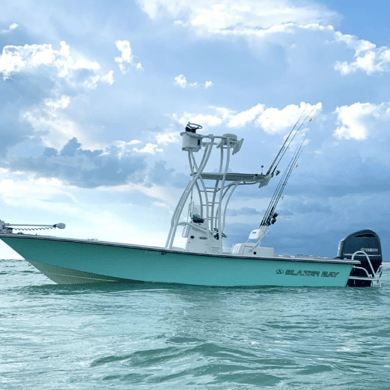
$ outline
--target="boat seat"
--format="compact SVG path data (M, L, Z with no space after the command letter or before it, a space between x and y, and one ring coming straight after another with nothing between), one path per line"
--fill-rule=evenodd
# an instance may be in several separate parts
M192 217L193 222L196 223L202 223L204 222L204 218L200 217L198 214L194 214Z

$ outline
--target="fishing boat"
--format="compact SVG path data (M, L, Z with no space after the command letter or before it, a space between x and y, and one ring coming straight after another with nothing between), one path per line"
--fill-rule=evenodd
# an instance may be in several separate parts
M262 221L258 227L251 231L246 242L234 244L229 252L224 249L226 215L230 199L237 187L255 185L261 188L267 186L271 179L279 174L278 165L307 118L295 124L266 173L232 173L229 168L231 157L240 151L243 141L233 134L224 134L220 136L202 134L200 125L189 123L181 134L183 151L187 153L190 170L190 179L174 211L165 247L146 246L84 239L63 238L22 232L27 229L66 228L63 223L51 225L26 225L0 222L0 239L50 279L58 284L78 284L124 282L138 283L143 282L228 287L284 286L341 287L349 286L366 287L379 284L382 273L382 252L379 236L368 228L351 234L340 241L337 256L330 258L307 255L275 255L274 248L261 246L262 240L276 220L277 215L275 209L304 145L303 138L281 178ZM212 153L220 157L216 170L208 167ZM180 232L186 243L184 247L174 246Z

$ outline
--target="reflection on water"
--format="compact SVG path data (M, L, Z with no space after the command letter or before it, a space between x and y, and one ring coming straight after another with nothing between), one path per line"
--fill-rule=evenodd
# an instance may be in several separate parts
M260 387L280 389L388 389L390 360L390 314L389 310L390 270L385 269L382 288L361 289L343 288L205 288L188 286L145 284L120 284L68 286L52 284L49 280L23 261L1 260L0 268L0 389L90 389L101 388L126 389L130 388L145 389L256 389Z

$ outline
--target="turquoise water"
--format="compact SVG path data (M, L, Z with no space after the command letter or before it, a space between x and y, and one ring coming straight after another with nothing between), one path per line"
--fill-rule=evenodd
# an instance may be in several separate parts
M385 269L381 288L362 289L340 288L261 288L254 289L210 288L152 285L111 285L95 287L55 285L24 261L0 259L0 389L240 389L365 389L390 389L390 269Z

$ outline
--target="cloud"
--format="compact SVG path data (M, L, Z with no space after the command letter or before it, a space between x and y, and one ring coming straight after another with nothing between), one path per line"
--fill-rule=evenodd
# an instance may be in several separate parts
M36 143L32 149L30 146L30 156L26 157L25 152L20 155L14 154L0 161L0 165L4 172L17 172L23 178L26 174L34 180L56 180L63 185L69 185L84 188L95 188L99 187L118 188L125 186L130 191L145 191L149 194L151 190L146 189L157 186L183 188L187 183L189 179L188 175L177 173L175 169L166 167L167 163L163 161L154 162L154 165L148 163L147 157L164 151L156 145L148 142L142 149L133 147L142 143L138 140L124 141L118 140L105 148L92 150L84 148L75 136L67 142L62 148L47 147L43 148ZM172 137L168 137L167 143L174 142ZM170 197L164 197L165 201Z
M104 82L109 83L107 84L112 85L114 82L115 81L113 75L113 70L110 70L107 74L101 77L101 80Z
M214 33L227 38L238 37L245 39L252 52L261 60L262 56L269 55L268 50L274 49L277 55L282 48L284 54L278 61L285 66L296 71L306 71L305 77L310 77L310 69L312 73L316 61L321 60L321 68L316 72L323 72L328 77L327 68L331 67L343 76L361 71L369 75L390 71L390 48L386 46L377 48L375 44L366 40L359 39L355 36L336 31L332 25L323 26L317 23L304 24L286 23L259 29L239 26L229 29L219 30ZM305 61L297 61L296 52L305 57ZM311 63L311 68L306 67L306 63ZM267 60L272 61L272 57Z
M20 119L29 124L35 137L39 137L44 145L48 147L61 148L69 139L74 137L80 139L83 145L94 145L96 143L91 136L80 124L75 121L70 119L66 111L72 100L70 96L63 95L56 98L47 98L35 105L21 112Z
M181 74L174 78L174 85L178 86L182 88L185 88L187 85L187 81L185 76Z
M18 29L18 24L16 23L12 23L8 28L8 29L1 30L0 33L8 33L16 29L17 27Z
M115 62L117 62L122 73L125 74L129 71L129 66L135 67L138 70L143 70L142 66L140 62L136 63L134 60L134 58L130 44L130 42L126 40L117 40L115 44L116 44L117 49L121 52L121 56L119 57L115 57Z
M204 0L173 2L166 0L137 0L141 7L152 19L168 15L176 19L174 25L191 28L196 34L216 34L228 37L239 36L246 38L254 51L258 50L257 44L252 40L265 41L281 44L287 52L298 40L297 34L299 30L313 33L323 31L321 46L325 43L333 48L333 43L343 44L348 50L354 50L353 60L341 60L336 58L332 65L341 75L345 75L361 71L369 75L390 71L390 48L386 46L377 48L375 44L352 35L342 33L334 30L332 25L337 24L341 21L341 16L320 3L313 1L298 2L287 0L245 0L239 4L232 0L222 0L217 3L211 3ZM284 37L288 35L294 36L294 43ZM338 53L336 48L332 54ZM329 33L334 36L327 37ZM345 56L345 51L340 55ZM316 41L318 46L318 37Z
M178 173L172 168L166 168L167 163L164 161L159 161L154 164L153 168L148 171L148 175L147 182L155 184L153 185L168 187L166 186L171 186L183 189L187 184L191 176L182 173Z
M141 143L141 141L139 140L134 140L126 142L127 141L118 140L113 143L115 146L117 153L118 157L122 158L123 157L128 153L128 151L133 149L133 145L136 145Z
M160 132L156 134L156 139L158 144L165 145L167 145L171 143L179 143L180 141L180 136L178 132L176 131L173 132L169 131L167 132Z
M354 61L350 62L346 61L336 61L334 68L339 71L343 75L354 73L360 70L369 75L390 71L390 47L384 46L377 49L376 45L368 41L359 39L356 36L345 34L344 35L339 32L335 32L335 40L344 43L349 48L355 50Z
M176 24L192 27L199 33L206 32L211 33L234 28L268 28L274 25L279 25L289 23L304 24L313 23L326 24L339 19L339 15L320 4L316 2L303 2L299 3L288 0L245 0L238 3L233 0L221 0L217 3L211 3L206 0L186 0L178 2L173 2L169 0L138 0L138 2L150 18L154 19L167 13L176 19L181 18Z
M282 109L274 108L265 108L265 105L259 103L247 110L238 112L222 107L209 107L217 113L213 114L193 114L186 112L180 116L173 113L171 117L182 125L185 125L188 121L201 124L208 127L216 127L224 124L231 128L238 128L251 125L263 128L264 131L269 134L282 133L293 126L301 115L314 117L322 111L322 103L320 102L314 105L302 102L298 105L290 104Z
M246 110L234 115L230 120L227 125L229 127L236 128L243 127L252 122L261 114L264 112L265 106L262 104L257 104L257 105L247 110Z
M203 127L213 127L221 125L223 123L223 119L217 115L193 114L186 112L184 112L180 117L176 114L175 113L170 117L184 126L189 122L195 123L202 124Z
M182 88L191 87L203 86L206 90L207 89L213 86L213 84L211 81L207 81L204 83L195 82L191 83L188 83L186 78L182 73L174 78L174 85Z
M168 204L161 202L157 202L157 201L152 203L154 207L165 209L169 211L170 212L172 212L171 208Z
M75 202L75 198L68 187L66 189L58 179L39 178L34 180L30 178L26 180L24 179L13 176L13 179L7 178L0 179L0 197L3 202L10 206L15 206L19 208L28 206L34 210L41 209L45 209L45 211L55 211L61 203L61 210L68 212L72 207ZM45 187L45 191L41 190Z
M301 115L305 116L310 114L310 117L313 117L319 113L322 109L322 103L317 103L316 105L312 105L308 103L301 102L299 106L292 104L288 105L280 110L276 108L270 108L266 109L260 114L256 120L256 124L257 124L265 130L265 132L272 134L277 133L282 133L293 126Z
M258 218L259 218L259 210L258 212L255 208L243 207L239 209L235 209L231 208L227 210L227 216L234 217L242 215L246 215L255 216Z
M138 153L152 154L153 155L157 153L155 152L163 152L163 149L159 148L158 145L150 143L147 143L144 147L140 149L136 148L133 148L133 152L134 151Z
M381 132L386 132L390 124L390 102L382 103L377 105L370 103L358 103L360 102L347 106L337 107L335 111L337 115L337 122L339 126L336 128L333 134L335 138L340 139L366 140L368 137L373 136Z
M131 182L134 183L143 183L147 166L142 156L136 155L128 148L126 152L116 145L109 146L104 150L93 150L83 149L76 138L71 138L61 150L49 147L45 148L42 154L36 157L10 157L7 164L3 166L10 170L29 173L39 177L56 178L69 184L80 187L91 188L102 186L115 186Z
M40 139L44 145L48 147L61 148L70 138L75 137L85 145L93 147L96 143L83 127L72 118L69 107L77 96L94 89L100 84L112 85L114 81L113 71L104 72L98 62L89 60L80 53L73 52L63 40L59 49L55 49L51 44L36 44L20 46L12 45L5 45L0 55L0 72L3 76L2 89L7 102L0 107L3 120L0 126L1 149L3 153L9 146L17 147L21 153L33 139Z
M51 44L36 44L20 46L10 45L5 46L0 57L0 72L3 76L3 80L9 79L12 75L20 73L33 73L42 68L46 73L48 77L59 79L64 79L71 85L83 86L89 88L96 88L98 81L109 83L112 81L109 75L104 75L101 70L100 65L95 61L90 61L82 57L75 59L71 56L70 48L65 41L61 41L59 50L54 49Z

